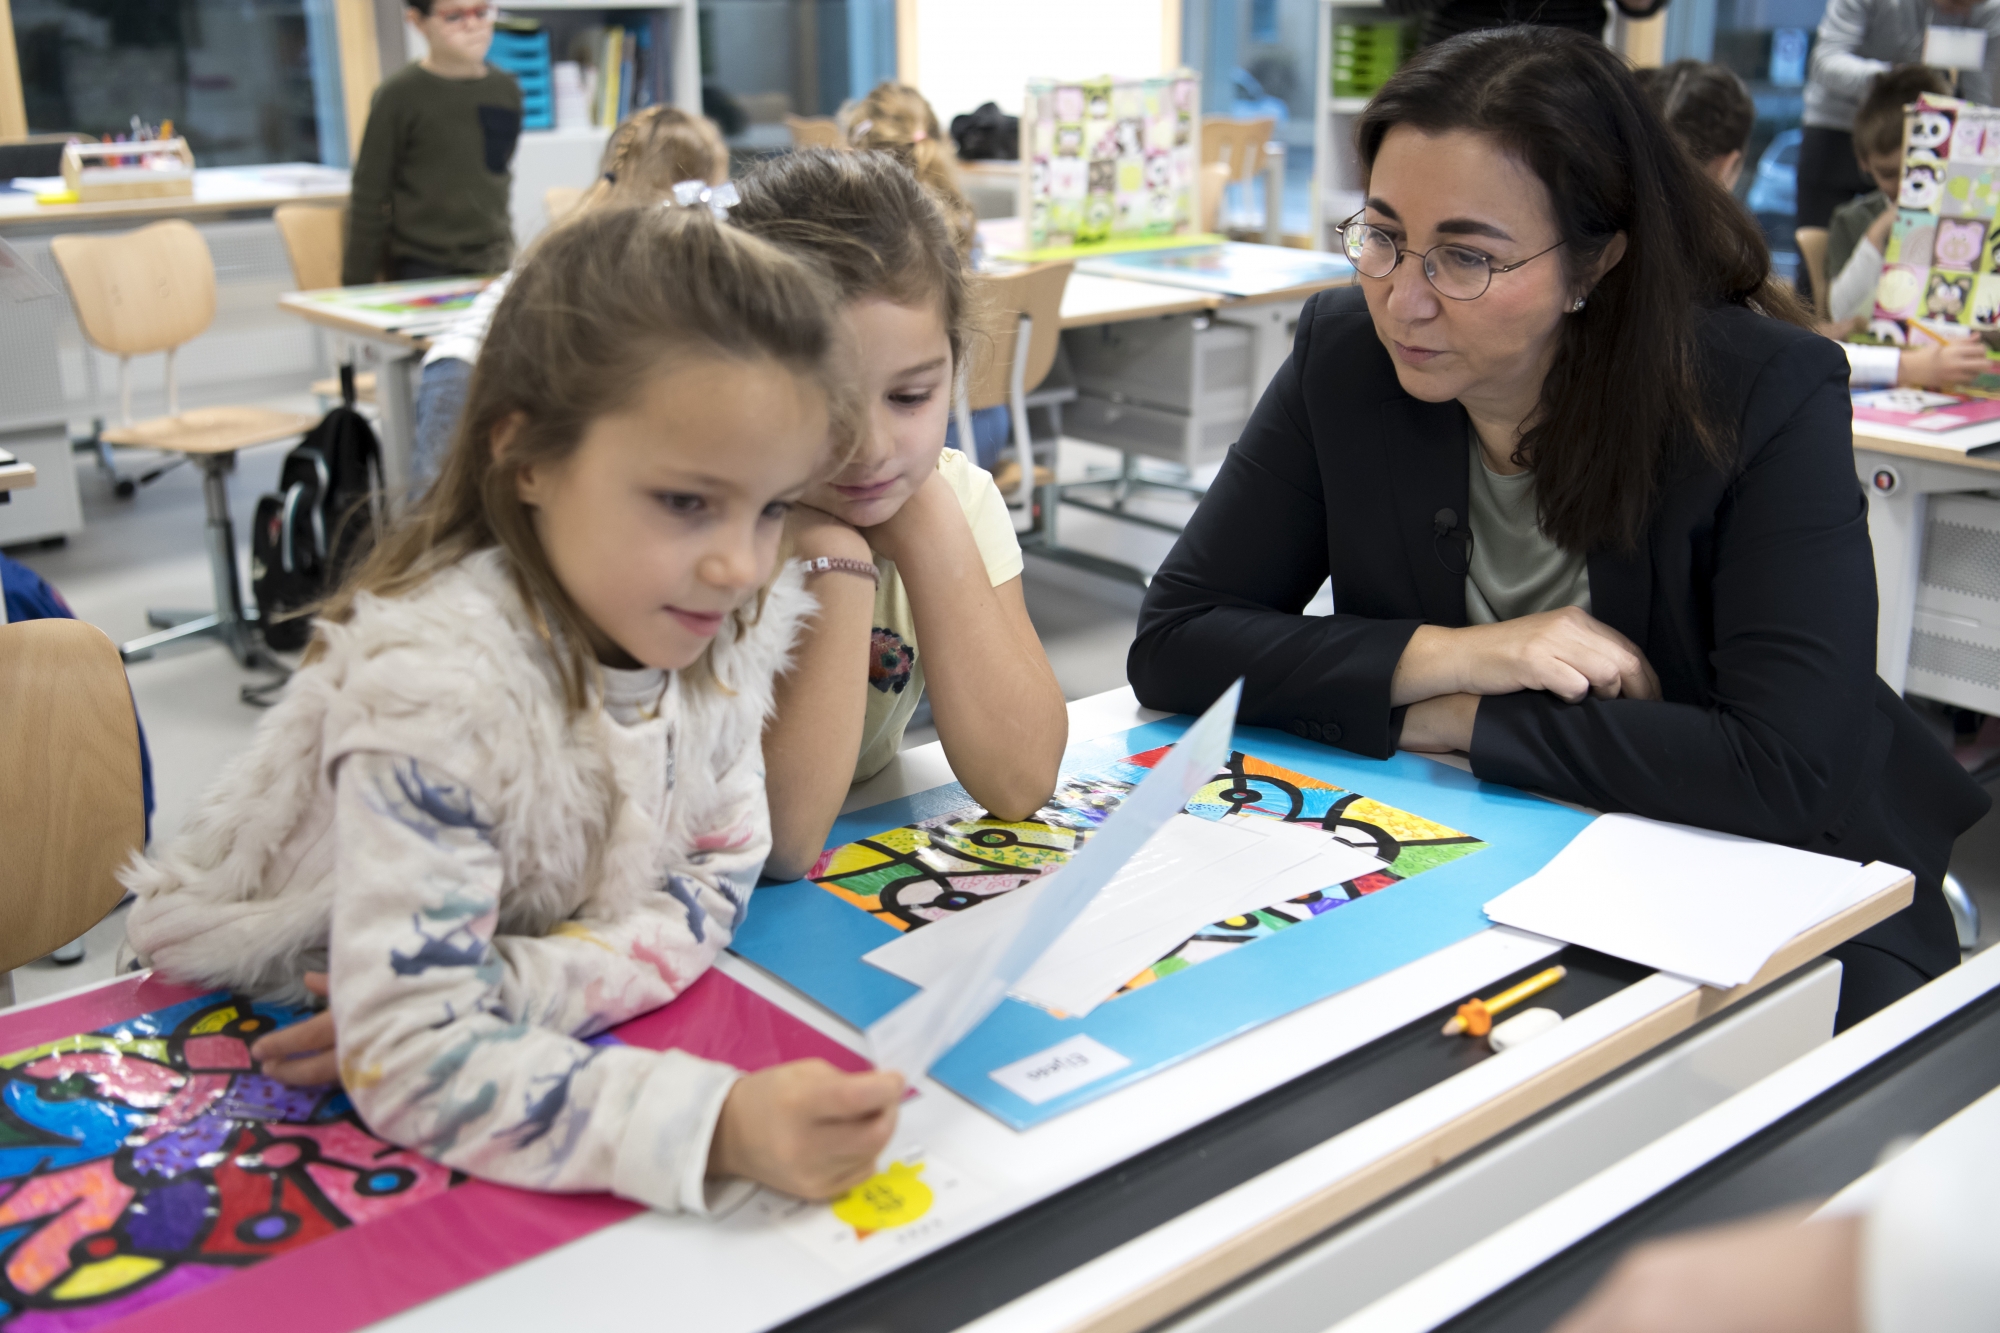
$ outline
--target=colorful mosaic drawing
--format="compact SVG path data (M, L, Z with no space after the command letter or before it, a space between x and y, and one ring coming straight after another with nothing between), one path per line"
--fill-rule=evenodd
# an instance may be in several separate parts
M1048 805L1028 822L1004 823L969 812L922 821L827 850L807 876L816 884L900 930L910 930L1021 886L1059 866L1167 750L1163 747L1122 759L1104 771L1065 779ZM1134 989L1486 847L1482 840L1331 784L1236 751L1222 771L1190 800L1185 810L1202 818L1254 817L1317 825L1342 842L1370 851L1382 862L1381 870L1206 927L1124 987Z
M0 1057L0 1329L7 1333L82 1333L227 1276L233 1271L438 1194L464 1177L368 1133L338 1088L295 1089L255 1073L247 1047L256 1037L304 1017L306 1010L250 1002L218 991L108 1027Z

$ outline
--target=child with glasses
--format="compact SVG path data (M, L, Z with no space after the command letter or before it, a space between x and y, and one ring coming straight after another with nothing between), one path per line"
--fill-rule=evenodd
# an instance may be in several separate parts
M376 93L352 175L350 225L342 272L343 284L500 272L510 263L513 243L508 209L512 161L522 124L522 94L513 77L484 63L493 36L495 7L480 0L411 0L405 15L428 43L427 55L386 79Z

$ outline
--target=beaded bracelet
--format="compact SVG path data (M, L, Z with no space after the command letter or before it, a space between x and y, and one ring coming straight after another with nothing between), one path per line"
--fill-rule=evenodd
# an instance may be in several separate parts
M850 558L822 556L803 560L803 571L807 574L830 572L843 572L866 578L873 584L879 585L879 571L873 563Z

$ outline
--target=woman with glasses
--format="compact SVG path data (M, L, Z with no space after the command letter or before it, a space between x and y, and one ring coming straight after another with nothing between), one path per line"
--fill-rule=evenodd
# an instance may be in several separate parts
M1468 752L1476 775L1575 802L1912 868L1919 882L1915 905L1846 945L1841 1021L1848 1024L1957 962L1954 929L1940 889L1953 841L1990 803L1875 672L1875 583L1865 503L1853 469L1846 360L1772 276L1755 223L1678 147L1620 58L1598 42L1564 30L1513 28L1462 36L1422 52L1377 94L1356 125L1367 203L1342 229L1359 283L1306 304L1291 358L1272 383L1146 597L1127 672L1145 705L1193 712L1243 675L1242 720L1381 758L1397 749ZM1334 614L1300 614L1329 577Z
M513 243L509 210L511 165L524 119L521 89L513 76L485 63L494 34L496 6L483 0L410 0L405 16L428 42L427 55L385 79L375 95L352 173L349 231L341 281L352 284L502 272L511 262Z

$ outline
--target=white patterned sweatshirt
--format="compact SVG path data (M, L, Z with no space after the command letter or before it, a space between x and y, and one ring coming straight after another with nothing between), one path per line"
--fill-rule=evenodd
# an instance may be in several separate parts
M249 756L210 793L182 840L125 873L139 897L129 928L134 946L168 977L296 996L299 976L326 950L343 1079L363 1119L382 1136L482 1178L548 1191L609 1190L660 1209L703 1211L709 1140L737 1070L679 1052L587 1043L589 1036L669 1001L707 969L741 920L770 843L759 735L776 671L811 600L788 570L742 636L714 651L722 689L659 672L606 672L597 705L574 717L497 553L486 553L401 600L368 599L260 726Z

